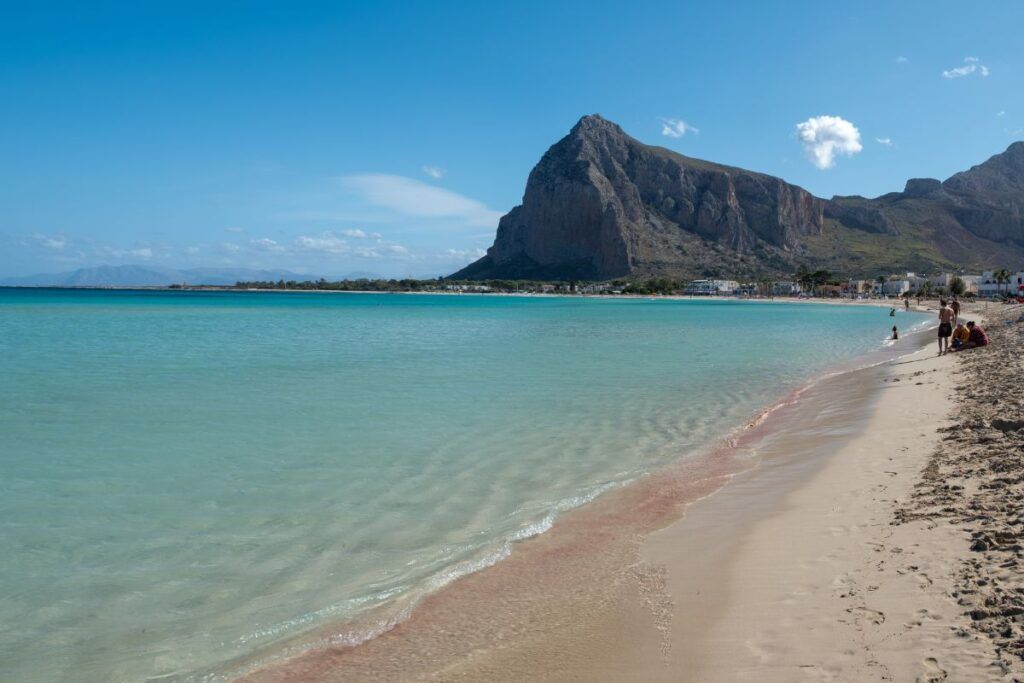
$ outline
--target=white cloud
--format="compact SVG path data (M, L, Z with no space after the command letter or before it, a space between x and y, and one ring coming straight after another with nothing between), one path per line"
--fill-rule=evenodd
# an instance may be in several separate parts
M285 251L285 247L279 244L275 240L268 238L261 238L257 239L251 240L250 244L255 248L259 250L277 253L281 253Z
M335 255L350 253L351 247L347 241L336 236L330 232L325 232L318 236L307 236L303 235L296 238L295 243L300 249L312 251L317 251Z
M819 169L825 170L834 167L837 154L851 156L862 151L859 131L851 122L836 116L824 115L810 118L804 122L797 124L797 134L808 160Z
M228 254L236 254L240 252L241 248L239 245L232 243L228 243L226 242L221 244L221 250Z
M198 255L201 251L200 247L193 246L189 246L184 249L184 253L188 255Z
M434 179L440 179L444 177L446 173L445 169L435 166L430 165L425 165L421 169L423 173L430 177Z
M698 134L700 130L680 119L674 118L661 118L662 128L661 135L673 138L681 138L687 133Z
M358 229L350 229L346 230L341 233L347 237L354 238L366 238L367 234L363 231Z
M430 185L418 180L401 176L382 174L364 174L343 177L341 181L344 186L362 196L364 200L374 205L387 208L400 214L419 217L456 219L466 226L495 228L502 213L490 209L482 203L446 189Z
M875 139L877 143L886 146L893 146L893 141L888 137L884 137L880 138L876 137Z
M1003 117L1006 115L1006 111L1004 110L1000 110L1000 111L996 113L996 117Z
M964 57L964 65L941 72L943 77L949 79L955 79L971 75L976 73L983 77L987 77L990 73L989 68L981 63L977 57Z
M445 260L455 262L461 265L475 261L486 255L486 250L479 248L460 249L448 248L443 254Z
M332 232L328 231L317 235L302 235L296 238L294 243L297 250L309 252L315 252L329 256L344 256L378 260L383 259L418 260L414 253L404 246L380 241L375 245L355 245Z
M224 228L225 232L237 234L245 232L242 228L238 227L230 226L232 227L228 227Z
M93 251L97 256L122 259L129 257L148 259L152 258L154 254L152 248L146 247L127 249L105 246L94 247Z
M901 64L905 64L909 62L908 58L904 56L898 56L895 60L896 63Z
M52 237L37 233L32 236L33 241L39 246L55 251L62 251L71 244L64 236L56 236Z

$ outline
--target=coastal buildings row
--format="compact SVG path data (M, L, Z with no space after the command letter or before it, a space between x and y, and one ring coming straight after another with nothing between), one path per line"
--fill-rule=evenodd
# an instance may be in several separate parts
M703 278L694 280L674 291L675 294L694 296L808 296L850 298L897 298L926 291L931 294L952 293L957 279L963 282L963 294L984 297L1001 296L1008 293L1024 295L1024 270L1015 272L986 271L978 275L944 273L927 275L910 272L879 277L874 279L853 279L810 285L794 280L763 280L755 282L742 282L730 279ZM633 292L629 285L621 281L590 283L538 283L515 291L539 293L620 294ZM443 289L451 292L484 293L496 290L487 285L469 283L465 284L446 284Z
M999 297L1010 295L1024 298L1024 269L1012 272L1002 269L997 271L985 271L978 275L946 273L927 275L910 272L880 276L873 279L835 279L828 271L801 272L797 278L790 280L761 279L744 282L732 279L706 278L684 281L666 277L628 280L622 279L600 282L556 282L508 280L454 281L441 278L425 280L407 279L400 280L370 279L327 281L322 279L317 281L239 282L234 286L239 289L327 290L392 292L398 291L464 293L524 293L545 294L640 295L669 294L695 296L766 297L808 296L846 298L896 298L908 295L934 296L941 294L959 294L983 297Z
M911 272L880 277L875 279L850 279L844 282L821 284L806 287L795 281L778 281L741 284L733 280L704 279L694 280L679 293L700 296L723 295L727 296L746 295L798 296L802 294L812 294L819 296L847 298L900 297L916 292L949 293L954 291L954 282L958 279L963 282L963 294L984 297L997 297L1007 294L1024 295L1024 270L1014 272L985 271L979 275L944 273L933 275L924 275Z

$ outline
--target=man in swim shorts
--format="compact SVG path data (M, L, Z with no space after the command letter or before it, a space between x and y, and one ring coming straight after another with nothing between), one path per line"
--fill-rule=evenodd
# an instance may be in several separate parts
M953 310L949 307L944 299L940 301L940 308L938 314L940 322L938 330L939 355L942 355L949 350L949 339L952 333L952 323L954 315Z

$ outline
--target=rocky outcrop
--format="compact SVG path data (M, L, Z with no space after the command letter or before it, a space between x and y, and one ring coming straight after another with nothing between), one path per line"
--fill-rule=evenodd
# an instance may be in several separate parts
M915 178L907 181L903 194L905 198L914 198L932 196L942 191L942 182L936 179L930 178Z
M876 205L872 200L857 196L835 197L825 205L825 216L833 219L846 226L868 232L876 233L897 234L897 231L882 208Z
M689 158L661 148L647 146L626 135L619 126L595 115L582 118L568 135L548 150L529 176L523 203L501 219L495 242L485 257L452 277L553 277L608 278L640 273L681 272L708 250L708 243L740 255L766 249L785 251L797 249L803 237L822 231L824 202L798 187L774 177Z
M954 175L941 184L947 198L950 212L969 232L987 239L1024 246L1024 142L1016 142L1005 151L968 170Z
M584 116L564 138L551 147L530 174L522 202L500 220L495 242L483 258L454 274L453 278L594 279L651 275L691 276L721 274L737 276L790 273L800 265L866 275L895 270L993 265L996 258L1024 260L1024 143L1015 143L1005 152L943 182L933 179L910 179L904 191L876 198L844 197L823 200L776 177L688 157L634 140L615 124L598 115Z

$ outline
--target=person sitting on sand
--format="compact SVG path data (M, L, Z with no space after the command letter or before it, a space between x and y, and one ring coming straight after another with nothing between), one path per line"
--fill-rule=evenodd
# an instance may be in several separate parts
M952 327L953 313L952 309L947 306L947 302L944 299L940 301L940 308L938 312L940 323L938 331L939 355L943 355L948 349L949 338L952 333Z
M972 321L968 321L967 326L969 333L968 340L963 344L963 349L982 347L989 345L989 339L983 328Z
M956 324L956 326L953 332L951 342L951 347L955 350L959 349L968 341L969 335L969 329L961 322Z

